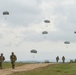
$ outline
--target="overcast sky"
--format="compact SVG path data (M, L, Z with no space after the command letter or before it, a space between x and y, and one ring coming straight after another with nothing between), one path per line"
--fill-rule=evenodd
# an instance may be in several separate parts
M63 55L67 58L65 59L75 59L76 57L76 34L74 34L74 31L76 31L76 0L11 0L0 0L0 53L4 53L4 55L6 58L6 60L9 60L9 57L12 51L17 55L18 61L35 60L46 60L55 61L55 57L58 56L60 57L60 61ZM32 53L29 52L33 49L36 49L38 54ZM9 12L9 15L3 15L4 10ZM47 34L42 34L43 31L47 31L49 33ZM69 41L71 43L69 44L64 44L65 41ZM48 20L51 22L49 23L45 23L44 20ZM34 55L34 59L33 57Z

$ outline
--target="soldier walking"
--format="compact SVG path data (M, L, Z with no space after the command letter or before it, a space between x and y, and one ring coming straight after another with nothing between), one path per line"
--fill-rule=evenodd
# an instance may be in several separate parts
M12 69L15 69L15 62L17 59L16 55L15 55L13 51L10 56L11 63L12 65Z
M56 57L56 61L58 64L59 58L59 56Z
M65 57L63 55L62 60L63 64L65 61Z
M5 56L4 58L3 53L1 53L0 58L0 69L2 69L2 64L5 59Z

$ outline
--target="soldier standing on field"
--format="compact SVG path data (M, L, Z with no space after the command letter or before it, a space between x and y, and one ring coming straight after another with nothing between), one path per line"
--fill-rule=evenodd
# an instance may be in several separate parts
M59 56L56 57L56 61L58 64L59 58Z
M12 65L12 69L16 68L15 67L15 62L17 59L16 54L15 56L13 51L10 56L11 63Z
M63 55L62 60L63 64L65 61L65 57Z
M3 53L1 53L0 58L0 69L2 69L2 64L5 59L5 56L4 58Z

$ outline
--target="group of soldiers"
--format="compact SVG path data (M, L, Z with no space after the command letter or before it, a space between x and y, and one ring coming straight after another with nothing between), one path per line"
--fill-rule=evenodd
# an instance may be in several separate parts
M15 62L17 59L16 55L15 55L13 51L10 56L10 60L12 65L12 69L16 68L15 67ZM5 59L5 56L4 58L3 53L1 53L0 58L0 69L2 69L2 64Z
M15 62L17 59L16 55L15 55L13 51L10 56L10 60L12 65L12 69L15 69ZM1 53L0 58L0 69L2 69L2 64L5 59L5 56L4 58L3 53ZM63 55L62 60L63 64L65 61L65 57ZM58 64L59 58L59 56L56 57L56 61Z
M62 60L63 64L65 61L65 57L63 55ZM59 58L59 56L56 57L56 61L58 64Z

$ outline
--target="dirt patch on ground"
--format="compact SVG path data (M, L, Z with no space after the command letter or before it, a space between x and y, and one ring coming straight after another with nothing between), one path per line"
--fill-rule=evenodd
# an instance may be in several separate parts
M1 69L0 71L0 75L6 75L11 74L16 72L27 71L31 70L42 67L48 66L49 65L53 63L38 63L36 64L29 64L18 67L17 67L14 69L9 68L7 69Z

